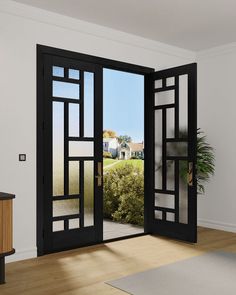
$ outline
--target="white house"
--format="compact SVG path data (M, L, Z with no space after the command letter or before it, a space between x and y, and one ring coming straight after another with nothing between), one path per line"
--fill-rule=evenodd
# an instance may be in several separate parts
M117 139L115 138L103 138L103 151L111 153L112 157L114 158L116 157L121 160L126 160L131 158L132 157L136 157L142 159L144 159L144 147L143 142L141 143L134 143L132 142L128 143L124 142L120 144L119 144Z
M141 159L144 159L144 147L143 143L135 143L131 142L127 143L123 142L118 147L118 158L122 160L126 160L131 158L133 157Z
M118 142L117 138L103 138L103 150L104 152L108 152L111 153L112 157L117 157Z

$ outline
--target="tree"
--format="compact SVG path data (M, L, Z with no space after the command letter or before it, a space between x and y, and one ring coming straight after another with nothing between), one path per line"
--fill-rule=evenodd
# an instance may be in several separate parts
M103 138L116 138L117 136L115 131L111 130L104 130L103 133Z
M128 143L132 141L132 138L130 136L126 135L120 135L118 138L118 142L121 143L123 142Z

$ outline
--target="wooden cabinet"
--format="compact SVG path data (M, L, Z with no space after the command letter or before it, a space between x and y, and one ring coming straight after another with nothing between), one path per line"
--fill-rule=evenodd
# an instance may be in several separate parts
M13 246L13 200L15 197L14 195L0 192L0 284L5 282L5 256L13 254L15 252Z

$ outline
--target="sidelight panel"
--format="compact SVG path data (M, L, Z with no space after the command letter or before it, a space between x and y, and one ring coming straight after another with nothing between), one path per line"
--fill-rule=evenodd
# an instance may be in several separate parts
M70 161L69 164L69 195L78 195L80 192L80 165L78 161Z
M155 126L158 126L158 128L155 128L155 188L157 189L161 189L162 187L162 111L160 110L156 110L155 113Z
M179 222L185 224L189 223L188 222L188 182L187 184L188 178L187 180L188 174L188 162L186 161L179 161Z
M94 74L90 72L84 72L84 136L87 137L93 137L94 135Z
M79 137L80 133L80 105L78 104L70 103L69 106L69 136L72 137Z
M179 78L179 123L180 137L185 138L189 137L188 136L188 75L180 75Z
M64 195L64 104L59 102L53 102L52 109L52 117L53 124L52 122L53 129L52 134L53 132L53 137L52 141L53 149L52 154L53 152L52 166L53 172L52 170L53 186L53 196L62 195Z
M93 226L94 224L94 162L92 161L85 161L84 164L84 226Z

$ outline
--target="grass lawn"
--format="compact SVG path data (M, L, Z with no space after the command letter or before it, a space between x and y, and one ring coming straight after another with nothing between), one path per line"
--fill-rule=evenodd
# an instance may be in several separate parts
M116 164L110 167L108 167L108 169L119 168L117 167L122 167L127 164L131 164L141 169L144 169L144 161L142 160L137 159L125 160L121 160L107 159L102 160L104 161L103 164L104 162L104 167L106 167L106 166L114 163L117 162Z
M114 163L118 161L119 160L114 159L104 158L103 161L103 166L106 167L106 166Z

